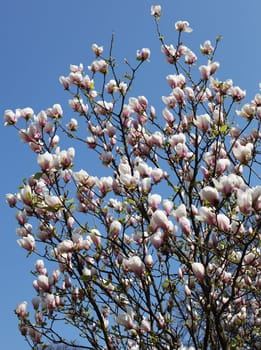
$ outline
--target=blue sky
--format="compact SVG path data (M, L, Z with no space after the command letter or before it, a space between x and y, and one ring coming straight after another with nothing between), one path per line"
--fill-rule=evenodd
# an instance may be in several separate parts
M261 69L260 65L261 49L260 40L261 34L260 21L261 5L260 0L215 1L203 0L163 0L159 1L137 0L102 0L98 1L78 0L10 0L2 2L0 17L0 43L1 47L0 66L1 83L0 88L0 112L2 116L5 109L14 109L30 106L37 112L51 106L55 103L61 103L66 114L73 116L67 105L68 96L58 81L59 76L68 74L70 64L89 64L93 58L90 46L95 43L109 47L112 32L115 32L115 55L120 60L126 57L134 62L136 50L146 46L152 49L151 63L145 64L133 90L133 95L146 95L152 104L161 107L161 96L169 91L164 77L171 72L171 67L164 62L157 39L153 20L150 15L150 5L160 3L163 9L163 16L160 22L167 43L175 43L174 23L178 20L188 20L194 30L192 34L186 35L187 44L197 53L200 44L207 39L214 41L217 35L223 35L216 58L222 65L217 75L220 79L231 78L235 84L246 90L249 100L258 90L258 85L261 80ZM14 211L10 210L5 203L5 193L16 191L23 178L37 171L36 159L21 142L12 128L3 128L3 122L0 128L0 142L2 163L0 177L0 201L1 214L0 227L2 251L0 255L1 281L0 316L0 326L1 344L2 348L25 350L29 348L19 334L13 310L18 302L31 299L34 295L32 286L33 277L29 272L33 267L34 259L26 259L26 254L16 243Z

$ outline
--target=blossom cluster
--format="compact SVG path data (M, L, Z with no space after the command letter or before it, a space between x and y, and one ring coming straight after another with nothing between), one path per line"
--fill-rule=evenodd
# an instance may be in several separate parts
M133 67L126 61L130 72L128 78L118 78L117 67L105 54L103 46L93 44L92 49L95 59L85 68L83 64L71 65L68 76L60 76L60 83L73 97L69 102L70 109L79 116L67 120L59 103L37 114L30 108L6 110L4 115L5 125L16 127L22 141L27 144L37 157L37 171L23 183L16 194L7 194L6 199L9 206L16 209L18 244L29 253L35 253L42 258L35 262L33 287L38 296L32 300L34 316L29 315L27 302L20 303L16 309L21 333L33 344L44 344L44 338L62 341L54 325L60 321L75 326L91 347L102 349L194 349L204 344L229 348L240 333L240 338L235 346L239 349L249 348L260 339L261 307L260 299L261 279L260 225L261 203L261 186L257 184L260 149L261 95L257 93L250 103L242 104L247 93L230 80L220 81L216 77L220 64L213 58L219 39L213 45L209 39L200 45L198 55L202 55L207 64L197 67L198 56L180 40L183 34L193 32L188 21L177 21L174 26L178 34L178 45L169 44L159 35L162 54L172 71L165 77L169 94L161 97L162 110L151 105L147 97L131 95L136 72L150 57L150 50L144 47L136 52L137 65ZM96 156L105 171L102 177L91 169L75 169L75 157L78 143L85 145L86 151ZM158 22L162 14L160 5L152 5L151 12L160 35ZM62 150L60 145L60 134L66 134L74 145ZM19 127L24 119L26 128Z

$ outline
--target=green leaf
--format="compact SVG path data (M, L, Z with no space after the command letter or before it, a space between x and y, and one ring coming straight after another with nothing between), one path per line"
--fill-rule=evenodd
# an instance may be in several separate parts
M38 172L34 174L34 179L39 180L41 178L43 173L42 172Z

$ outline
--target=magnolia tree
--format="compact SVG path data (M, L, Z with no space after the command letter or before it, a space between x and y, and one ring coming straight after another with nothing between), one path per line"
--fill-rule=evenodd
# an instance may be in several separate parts
M261 211L260 158L261 94L256 94L250 102L244 103L245 92L230 80L221 81L214 77L220 65L213 59L220 38L213 44L208 40L201 45L198 53L205 64L197 66L197 55L182 43L186 35L192 31L187 21L176 21L177 41L175 45L165 42L160 30L161 6L150 7L164 59L169 65L170 74L166 77L170 95L160 97L165 105L157 111L145 96L134 97L131 90L138 71L150 57L150 50L146 47L136 52L137 64L133 66L125 59L127 74L121 76L113 54L113 39L107 54L103 52L103 47L93 44L92 50L95 57L88 67L71 65L69 75L60 77L61 84L72 96L69 103L76 116L67 121L59 104L37 114L30 108L4 111L5 124L18 130L20 138L37 157L36 172L23 183L16 194L6 194L8 205L16 209L18 244L30 254L36 254L33 285L36 294L30 307L25 300L16 307L20 331L32 349L48 349L58 346L81 349L225 349L261 349L261 253L260 248L261 226L260 215ZM76 168L74 161L76 146L85 145L86 153L82 161L86 169ZM95 155L104 167L104 176L99 177L89 164ZM65 135L70 147L61 150L59 142L61 135ZM76 342L65 336L74 330Z

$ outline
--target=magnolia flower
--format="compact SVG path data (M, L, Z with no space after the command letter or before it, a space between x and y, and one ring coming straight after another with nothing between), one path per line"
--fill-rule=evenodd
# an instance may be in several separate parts
M179 217L179 224L182 230L182 232L186 234L187 235L189 235L191 232L191 226L190 222L188 218L184 216L183 215L180 219Z
M151 324L148 320L144 319L141 321L140 327L141 331L146 332L150 332L151 330Z
M204 281L203 280L205 276L205 268L203 264L198 262L194 262L193 264L192 262L192 270L196 278L200 280L200 281Z
M203 45L200 45L200 50L202 54L210 55L214 50L213 46L212 46L210 41L208 40L206 41L205 41Z
M22 238L17 240L17 243L23 248L31 252L35 250L36 245L35 244L35 240L33 235L29 234L28 235Z
M140 276L145 270L145 264L144 264L139 256L133 256L131 257L123 260L123 269L129 272L132 272L136 274L134 275Z
M101 56L103 52L103 46L98 46L95 42L94 45L93 43L91 47L92 49L92 50L96 56L97 57Z
M159 5L152 5L151 8L151 15L154 16L157 20L161 15L161 6Z
M157 209L160 203L161 203L162 197L158 194L150 194L148 197L148 203L149 207L153 209L153 210Z
M8 109L6 111L5 109L4 116L5 123L4 125L6 126L11 125L15 125L17 123L19 116L18 114L13 112L12 110Z
M157 209L152 215L151 221L150 223L154 232L157 228L168 229L169 223L168 219L164 211Z
M247 143L246 145L242 145L239 141L235 141L237 142L234 142L232 149L234 156L240 163L245 164L249 162L252 158L253 154L253 149L254 147L252 143Z
M180 32L185 32L189 33L193 31L192 28L189 27L189 22L187 21L177 21L175 24L175 29Z
M48 291L50 288L49 280L47 276L45 275L41 275L39 276L38 276L37 280L37 284L40 290L41 289L45 291Z
M219 195L217 190L216 189L216 188L209 186L205 186L200 192L200 196L201 200L209 202L212 205L214 205L218 203L219 201Z
M173 211L173 215L176 220L179 221L181 217L186 217L187 215L186 208L185 204L181 204Z
M252 210L252 201L253 203L252 193L251 189L238 189L237 192L237 202L239 209L242 213L247 214L251 212Z
M228 217L224 214L223 213L219 213L217 216L217 225L220 230L225 232L229 232L230 228L230 221Z
M204 114L202 115L196 116L195 124L201 131L205 132L209 129L211 121L210 116L209 114Z
M65 241L60 242L57 246L57 250L60 254L65 253L67 253L73 251L74 247L74 242L68 239L63 240Z
M38 157L37 161L39 165L43 171L50 171L54 167L55 161L54 155L48 152L44 152L46 153L40 154L39 153Z
M116 239L118 236L122 228L122 226L120 222L116 220L115 220L110 224L109 231L109 235L111 239Z
M212 209L212 208L202 206L199 210L199 215L196 216L198 220L206 223L212 225L216 223L216 216Z
M150 56L150 49L148 48L142 48L141 50L137 50L136 57L137 60L140 61L144 61L149 60Z
M126 313L119 314L116 318L115 316L115 322L122 326L123 326L127 329L131 329L134 328L134 315L135 315L133 310L129 308L128 308Z
M26 314L27 308L27 304L29 304L25 301L22 302L17 305L17 306L15 311L17 315L21 318L25 318L27 313Z
M73 132L73 131L77 131L78 125L78 123L76 119L75 118L71 118L70 122L67 124L66 125L67 129Z
M245 104L239 112L237 109L236 114L247 119L252 119L254 117L256 109L256 104L254 103L250 103L252 104Z
M9 193L7 194L6 195L6 201L11 208L14 207L15 207L16 203L17 203L17 199L16 195Z

